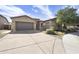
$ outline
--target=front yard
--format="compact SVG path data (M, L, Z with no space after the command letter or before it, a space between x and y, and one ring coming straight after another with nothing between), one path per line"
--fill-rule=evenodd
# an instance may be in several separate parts
M74 33L79 31L78 29L74 28L68 28L70 29L60 30L52 29L48 29L46 30L46 34L48 34L58 36L61 38L65 35L68 34Z

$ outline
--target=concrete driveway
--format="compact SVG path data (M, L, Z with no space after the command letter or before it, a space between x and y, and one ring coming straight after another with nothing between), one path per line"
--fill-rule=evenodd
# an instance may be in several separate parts
M20 54L18 53L25 54L23 53L32 54L43 54L41 53L45 54L60 53L64 53L64 49L63 45L62 40L57 37L52 35L48 35L42 32L37 32L39 33L14 33L8 34L2 38L0 40L0 53L3 54L9 53L10 55L10 53L15 54L15 53Z

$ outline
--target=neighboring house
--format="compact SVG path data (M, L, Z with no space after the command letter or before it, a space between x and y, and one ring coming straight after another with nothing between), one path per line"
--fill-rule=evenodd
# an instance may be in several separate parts
M44 24L44 29L50 29L55 27L56 23L56 18L52 18L54 19L51 19L44 21L43 26Z
M1 15L0 16L0 30L6 29L10 29L10 25L6 17L5 17Z
M26 15L22 15L22 16L11 17L12 21L11 29L13 32L17 31L30 30L41 30L41 23L43 22L38 19L32 18Z

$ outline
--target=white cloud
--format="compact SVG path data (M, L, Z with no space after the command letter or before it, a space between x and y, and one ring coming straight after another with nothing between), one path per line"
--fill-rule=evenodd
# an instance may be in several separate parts
M0 14L4 15L5 16L9 16L9 17L22 15L27 15L35 18L35 16L33 15L30 14L32 13L27 13L20 8L15 6L9 5L0 5ZM36 12L39 10L34 10Z
M47 16L47 19L52 18L54 17L48 6L49 5L36 5L32 6L35 8L39 8L43 14Z
M36 12L34 13L40 12L36 9L32 8L32 11Z
M11 19L9 17L17 16L22 15L26 15L26 14L23 10L18 7L10 5L0 5L0 14L5 16L8 20L10 23L11 21Z
M13 6L13 5L0 5L0 14L1 14L7 17L8 20L9 19L11 21L9 17L12 17L12 16L27 15L34 18L39 18L39 19L49 19L49 18L53 18L54 16L52 15L52 13L47 5L43 5L43 6L42 5L35 5L33 6L33 9L32 9L34 12L39 12L38 10L35 9L34 8L39 8L41 12L44 14L44 16L46 16L46 18L42 18L37 16L35 16L30 13L28 13L22 10L22 9L16 6ZM7 16L8 16L8 17Z
M14 16L22 15L26 14L23 10L15 6L0 6L0 14L8 16L11 16L9 17Z
M70 7L76 8L78 6L76 5L65 5L64 8L69 6Z

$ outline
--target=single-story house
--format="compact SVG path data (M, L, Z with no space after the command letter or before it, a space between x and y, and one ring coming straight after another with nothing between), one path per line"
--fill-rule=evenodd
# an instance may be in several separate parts
M10 27L11 27L9 22L8 22L7 18L1 15L0 16L0 30L6 29L10 29Z
M21 15L23 16L19 16L11 17L12 21L12 23L11 28L12 32L18 31L29 30L41 30L41 27L43 22L41 21L39 20L41 19L38 19L32 18L26 15Z
M44 24L44 29L50 29L54 27L55 27L56 23L56 18L54 18L44 21L43 26Z

